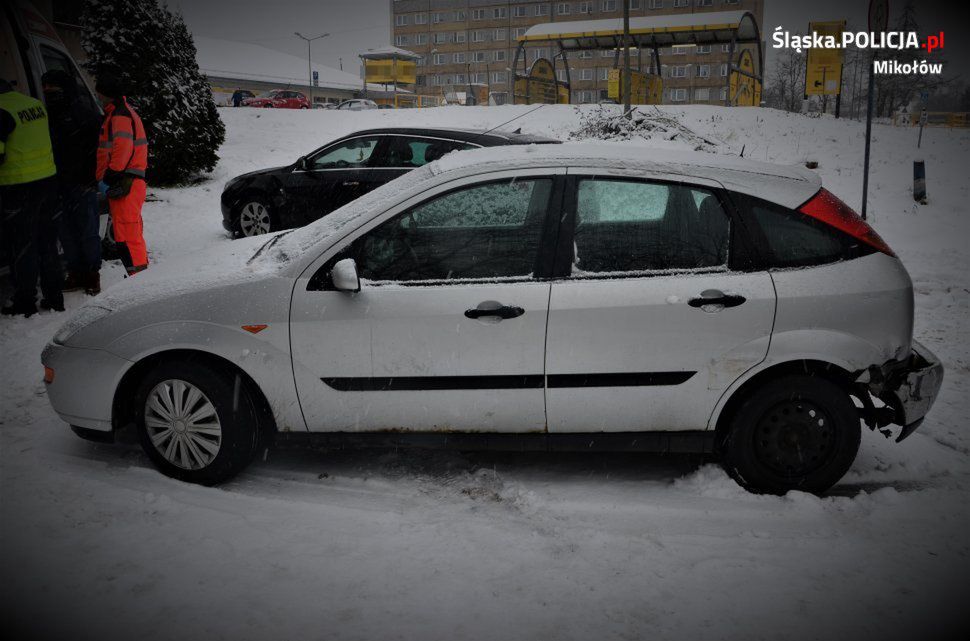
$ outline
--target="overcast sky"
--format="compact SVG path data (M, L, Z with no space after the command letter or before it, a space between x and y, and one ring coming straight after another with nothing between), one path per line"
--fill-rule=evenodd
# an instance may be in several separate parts
M306 56L306 43L293 35L296 30L310 37L329 32L329 36L312 44L313 60L337 68L342 57L345 70L356 74L358 69L357 55L368 49L389 44L389 0L236 0L168 0L170 7L181 10L191 30L197 35L249 42L299 56ZM809 20L834 20L845 18L858 30L866 30L868 0L765 0L765 36L768 41L766 66L771 67L771 33L779 24L789 31L806 31ZM947 30L945 54L947 62L946 72L966 75L970 64L970 26L960 2L947 2L943 0L916 0L917 17L923 35ZM891 27L906 0L890 0Z

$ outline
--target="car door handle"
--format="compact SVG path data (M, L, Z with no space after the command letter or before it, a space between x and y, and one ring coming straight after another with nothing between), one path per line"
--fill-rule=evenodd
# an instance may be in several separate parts
M359 186L361 182L357 181L345 181L341 184L344 186Z
M725 308L738 306L746 302L746 298L742 296L738 295L725 294L718 290L707 290L701 293L700 297L689 299L688 304L692 307L699 308L711 305L716 305Z
M501 319L511 319L523 315L525 310L521 307L504 305L483 307L487 303L481 303L478 308L469 309L464 312L465 316L471 319L477 319L485 317L497 317Z

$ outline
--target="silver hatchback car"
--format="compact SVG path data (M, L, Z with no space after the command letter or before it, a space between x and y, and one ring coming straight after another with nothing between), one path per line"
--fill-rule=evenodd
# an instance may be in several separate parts
M936 397L944 368L931 352L913 340L913 290L904 266L876 233L807 170L706 154L684 154L622 144L587 143L460 151L403 176L302 229L227 244L193 264L162 265L112 288L86 306L56 334L42 355L50 402L80 436L108 441L119 428L134 425L149 457L165 475L203 484L216 484L243 470L263 441L312 437L325 443L565 450L594 449L716 453L736 481L755 492L825 491L843 476L857 455L862 423L902 441L920 424Z

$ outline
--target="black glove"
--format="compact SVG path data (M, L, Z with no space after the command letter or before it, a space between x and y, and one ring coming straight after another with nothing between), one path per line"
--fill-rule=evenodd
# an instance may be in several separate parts
M105 176L105 181L109 186L106 192L107 199L116 199L121 198L129 194L133 183L134 177L130 175L118 173L109 176Z

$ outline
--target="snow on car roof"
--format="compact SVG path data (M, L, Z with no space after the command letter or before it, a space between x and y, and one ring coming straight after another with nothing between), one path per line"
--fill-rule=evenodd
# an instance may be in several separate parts
M729 190L752 195L792 208L797 207L819 191L821 180L817 174L799 167L758 162L732 156L694 152L681 152L650 147L632 142L608 142L592 143L585 141L555 145L529 145L492 147L451 153L384 185L303 228L277 236L252 258L251 262L280 267L289 264L326 238L337 235L361 217L381 212L406 199L420 194L438 184L472 175L508 170L542 167L601 168L621 171L629 175L656 176L662 174L717 181Z

